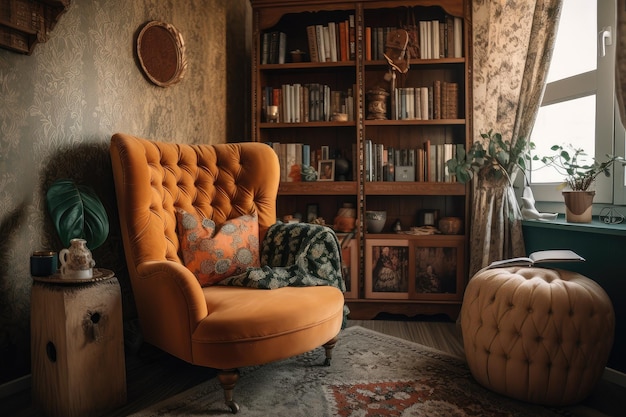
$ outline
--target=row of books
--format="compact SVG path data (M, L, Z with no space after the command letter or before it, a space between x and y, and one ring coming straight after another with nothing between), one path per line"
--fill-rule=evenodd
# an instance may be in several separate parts
M334 62L355 60L356 54L356 36L354 15L349 15L348 20L337 22L330 22L326 25L312 25L306 27L309 51L310 62Z
M368 139L365 142L364 164L366 181L399 182L456 182L456 178L447 169L446 162L456 156L457 149L464 146L447 143L443 144L433 144L430 140L426 140L421 147L411 148L399 148L387 146ZM301 167L305 165L313 167L317 172L319 162L332 159L336 155L331 155L328 146L324 146L314 149L309 144L299 143L266 142L274 149L278 157L281 171L280 176L281 182L296 182L301 181ZM351 152L353 161L356 154L356 145ZM351 178L356 175L354 163Z
M382 181L393 182L403 181L456 182L456 178L450 174L446 166L446 161L455 157L458 145L452 144L432 144L429 139L424 142L422 147L414 148L401 148L387 147L383 144L373 142L368 138L365 142L365 171L366 181Z
M310 62L335 62L355 60L356 54L356 36L354 15L349 15L349 18L343 21L312 25L306 26ZM462 38L463 34L462 19L451 15L447 15L441 20L419 21L416 27L407 29L412 33L411 39L419 45L419 56L411 56L411 58L432 59L463 56ZM267 31L262 34L261 57L261 64L284 64L286 60L287 44L288 39L286 33L281 31ZM367 26L365 30L365 60L383 60L387 34L397 27L373 27Z
M286 33L278 31L263 32L262 39L262 43L261 64L284 64L286 57L286 46L287 38Z
M410 58L431 59L458 57L463 57L462 42L462 20L457 17L447 15L443 21L436 20L428 21L420 21L416 28L406 29L412 32L411 41L416 40L419 47L419 56L410 56ZM398 28L396 27L365 27L365 56L366 60L383 60L386 42L388 34Z
M273 148L277 155L279 160L281 172L280 173L280 182L297 182L302 180L301 175L301 167L305 165L313 167L314 171L319 171L319 161L329 161L339 154L331 150L329 146L322 146L315 149L308 144L300 143L282 143L270 141L266 143ZM351 157L353 161L356 154L356 145L354 145L351 152ZM355 168L353 165L353 171L347 175L352 179L355 175ZM325 180L334 180L334 178L327 179Z
M461 18L447 15L442 23L438 20L428 21L420 21L418 25L419 32L420 59L426 59L451 58L461 58L463 55L462 37L463 33Z
M437 80L433 82L433 86L423 87L400 87L395 89L392 96L391 113L391 119L396 120L408 120L413 119L420 120L443 119L456 119L459 117L458 110L458 83L453 83Z
M333 115L339 113L347 114L349 122L354 120L355 111L353 89L345 91L332 90L328 85L316 83L304 84L284 84L280 87L276 88L268 86L263 89L263 106L264 110L271 106L279 106L279 117L278 122L285 123L295 123L321 121L331 121Z

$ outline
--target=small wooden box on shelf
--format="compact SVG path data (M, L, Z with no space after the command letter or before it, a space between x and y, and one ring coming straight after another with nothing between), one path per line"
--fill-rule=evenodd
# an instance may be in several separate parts
M57 274L46 277L34 277L31 298L31 358L33 403L50 416L77 417L100 415L126 402L126 381L121 296L119 284L112 271L94 268L94 277L90 279L66 279Z
M252 140L270 143L277 152L283 169L277 207L279 217L305 212L307 206L315 204L328 225L344 203L353 204L357 213L356 245L359 254L356 274L351 260L351 280L356 279L346 297L354 318L372 318L381 312L410 315L443 313L455 319L459 311L467 278L467 233L469 229L469 187L454 181L445 168L445 160L452 158L458 146L468 149L471 144L471 2L467 0L415 0L393 1L367 0L329 2L325 0L251 0L253 11ZM399 220L404 232L420 225L420 212L434 210L442 217L458 217L464 226L458 235L413 236L392 231L392 225ZM384 54L387 34L400 27L410 34L408 73L393 73ZM305 181L298 175L303 164L317 169L317 162L330 160L348 171L331 182ZM366 233L364 215L366 210L386 211L387 221L381 234ZM401 264L383 278L373 269L384 248L392 250ZM382 281L392 276L401 277L401 285L382 286ZM277 121L266 117L268 106L278 106ZM425 277L440 274L440 283L426 284ZM291 62L289 51L299 51L297 62ZM346 118L335 119L335 113L346 113Z

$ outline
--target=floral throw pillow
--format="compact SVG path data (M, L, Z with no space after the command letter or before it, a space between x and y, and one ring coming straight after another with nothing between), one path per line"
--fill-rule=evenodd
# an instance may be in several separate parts
M248 267L259 267L258 219L256 215L247 215L228 220L217 228L215 223L211 219L202 218L182 210L177 210L177 227L180 245L184 264L193 272L202 286L212 285L228 277L245 272Z

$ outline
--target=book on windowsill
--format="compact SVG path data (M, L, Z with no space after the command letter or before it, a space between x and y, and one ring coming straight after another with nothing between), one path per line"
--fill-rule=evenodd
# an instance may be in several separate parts
M534 266L538 264L545 263L577 262L583 262L586 260L576 253L570 250L543 250L531 253L528 257L520 257L496 261L492 262L487 268L489 269L502 267L523 266Z

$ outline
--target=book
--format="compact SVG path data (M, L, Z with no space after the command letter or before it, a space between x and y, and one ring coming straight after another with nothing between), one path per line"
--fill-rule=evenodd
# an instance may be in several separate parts
M355 15L351 14L349 17L349 32L348 36L349 40L349 60L356 60L356 36L355 19Z
M286 55L286 46L287 40L286 33L282 32L279 32L279 40L278 51L277 62L273 63L283 64L285 63Z
M462 20L458 17L454 17L453 29L454 33L454 57L459 58L463 57L463 52L462 35L463 37L462 28Z
M502 267L521 266L534 266L538 264L545 263L579 262L583 262L586 260L572 250L556 249L554 250L544 250L533 252L527 257L519 257L492 262L487 268L489 269Z
M317 38L316 29L314 25L309 25L311 26L307 26L307 37L309 50L310 62L319 62L318 48L317 43Z
M338 22L339 30L339 40L340 38L339 46L340 44L339 55L340 61L348 61L349 42L348 37L348 21Z

